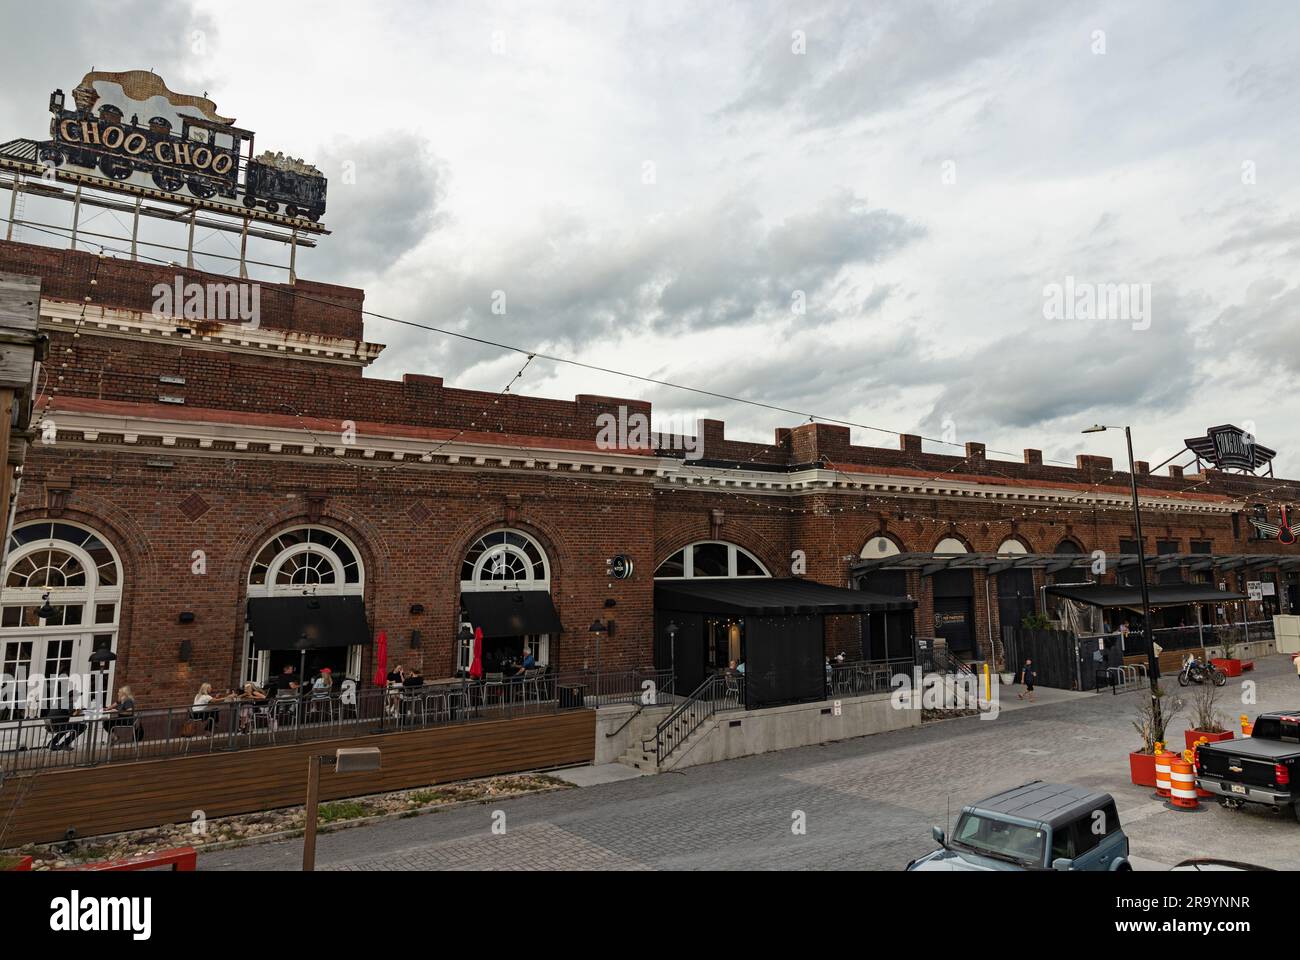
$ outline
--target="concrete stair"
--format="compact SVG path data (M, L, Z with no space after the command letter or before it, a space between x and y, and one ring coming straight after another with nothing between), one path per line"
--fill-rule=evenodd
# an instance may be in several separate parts
M653 746L654 727L650 728L645 737L636 739L633 745L622 755L617 758L618 762L647 773L657 773L671 770L701 741L711 735L717 727L717 717L712 717L707 720L671 753L660 767ZM642 739L649 741L649 750L642 746Z

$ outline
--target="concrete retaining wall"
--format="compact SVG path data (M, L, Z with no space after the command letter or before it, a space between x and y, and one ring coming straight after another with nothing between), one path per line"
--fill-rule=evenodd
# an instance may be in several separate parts
M599 708L597 712L595 736L595 764L614 763L630 748L649 736L653 736L657 725L667 716L671 709L668 705L644 708L638 716L628 722L637 709L636 705L618 705Z
M683 746L680 755L669 758L666 768L675 768L720 761L773 751L842 740L920 725L920 710L901 710L892 708L889 694L875 694L868 696L747 711L733 711L719 714L710 721L713 727L706 736L699 736ZM835 702L840 703L840 714L836 717L834 709Z

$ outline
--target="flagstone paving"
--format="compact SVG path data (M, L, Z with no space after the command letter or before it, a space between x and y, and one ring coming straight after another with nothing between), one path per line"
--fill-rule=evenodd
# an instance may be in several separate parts
M929 826L949 824L962 804L1033 778L1072 782L1113 793L1140 866L1157 869L1194 856L1215 856L1282 868L1300 866L1300 822L1260 808L1233 813L1210 804L1193 813L1178 813L1153 800L1152 791L1129 784L1127 751L1136 744L1131 719L1142 693L1052 699L990 719L964 718L845 742L772 753L740 760L467 807L328 834L319 838L318 869L379 870L470 869L897 869L933 848ZM1244 678L1257 684L1258 705L1240 707L1241 681L1232 679L1224 690L1224 711L1229 717L1271 709L1300 709L1300 688L1287 657L1272 657ZM282 842L202 854L200 869L296 869L300 863L301 842ZM1186 713L1171 726L1180 744Z

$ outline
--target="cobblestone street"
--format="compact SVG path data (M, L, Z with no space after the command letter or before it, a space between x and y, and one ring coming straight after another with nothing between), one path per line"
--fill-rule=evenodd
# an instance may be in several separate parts
M1129 721L1141 693L1072 699L1008 712L996 720L962 719L835 744L780 752L655 776L522 798L337 832L320 837L317 865L326 869L895 869L933 848L928 827L946 823L962 804L1033 778L1067 781L1111 792L1116 798L1139 868L1159 868L1193 856L1218 856L1278 867L1300 864L1300 823L1258 808L1234 813L1207 804L1194 814L1169 811L1147 790L1129 784L1126 752L1136 740ZM291 841L210 853L201 857L200 869L296 869L301 857L301 842ZM1286 658L1274 656L1246 678L1258 683L1259 706L1245 708L1249 713L1298 706L1300 695ZM1225 713L1239 714L1240 680L1224 688ZM795 810L806 815L806 836L791 830ZM493 814L505 813L505 835L492 834ZM1173 725L1181 736L1185 713Z

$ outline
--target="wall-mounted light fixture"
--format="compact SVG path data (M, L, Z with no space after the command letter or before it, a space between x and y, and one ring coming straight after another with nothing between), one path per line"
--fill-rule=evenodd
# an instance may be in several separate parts
M182 624L186 624L194 622L195 618L195 613L188 611L184 611L178 614L178 622Z
M409 612L413 615L418 615L424 613L424 605L417 603L410 604Z

